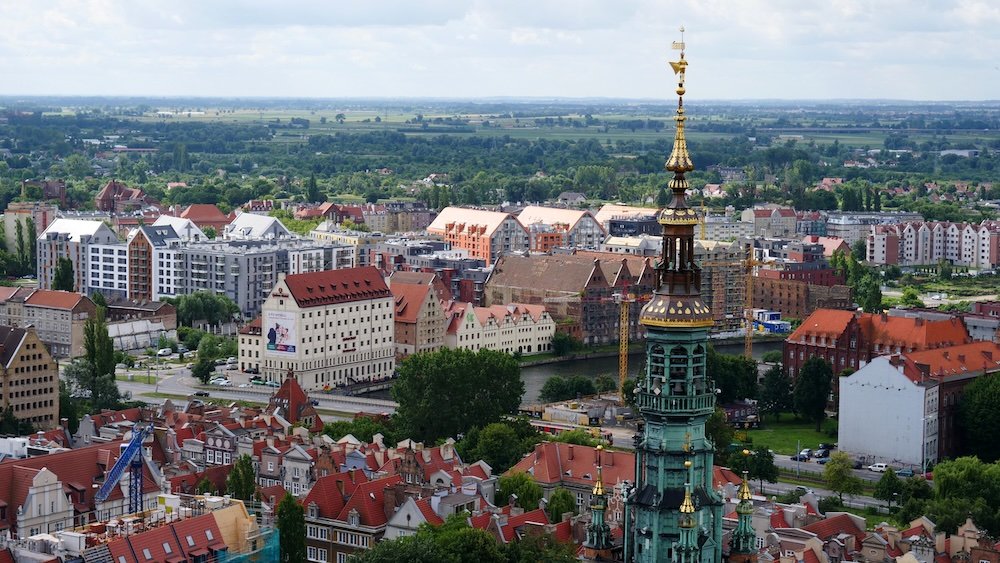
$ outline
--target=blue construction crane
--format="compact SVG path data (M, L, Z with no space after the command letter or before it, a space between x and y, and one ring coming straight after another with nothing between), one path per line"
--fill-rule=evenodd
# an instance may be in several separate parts
M142 471L143 463L141 454L142 444L152 429L152 425L147 425L140 427L136 425L132 430L132 439L109 472L106 474L104 482L95 495L95 503L104 502L118 484L126 468L128 468L130 473L129 488L129 513L133 514L142 511L143 472Z

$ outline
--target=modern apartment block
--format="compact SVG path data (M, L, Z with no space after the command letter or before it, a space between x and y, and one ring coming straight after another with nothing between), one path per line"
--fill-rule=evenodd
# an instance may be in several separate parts
M940 222L912 222L875 226L867 239L867 260L874 264L907 266L935 264L943 260L953 264L978 269L995 269L1000 262L1000 221L984 221L979 224Z
M501 256L528 251L529 245L529 232L516 217L507 213L457 207L446 207L439 214L427 229L429 233L441 236L454 249L466 249L471 257L482 259L489 265L494 264Z
M371 264L370 259L371 251L379 244L385 240L385 236L380 232L367 232L344 229L334 222L329 220L323 222L310 232L310 237L317 241L347 246L353 250L350 263L338 264L337 269L367 266Z
M374 266L288 275L280 277L275 287L266 294L261 321L261 337L243 336L250 342L259 343L261 360L260 369L264 378L281 382L290 368L302 387L308 390L392 377L395 367L394 319L394 300L380 272Z
M73 263L74 289L82 293L89 293L93 290L107 291L124 297L127 292L127 260L124 247L113 230L105 223L98 221L60 218L52 222L37 239L37 266L39 289L51 289L58 258L68 258Z
M606 230L589 211L539 206L527 206L518 216L518 221L531 232L531 226L539 224L549 228L548 232L561 234L562 246L595 249L603 242L607 235ZM545 229L535 229L531 234L547 232Z
M0 374L3 378L4 385L0 390L4 408L10 408L18 419L28 421L38 429L49 429L58 425L59 399L58 385L59 379L58 367L33 327L13 327L0 322Z
M837 237L845 240L848 245L853 245L856 241L865 239L872 232L872 227L877 225L894 224L909 222L920 222L924 220L923 216L918 213L908 212L828 212L827 219L826 236Z

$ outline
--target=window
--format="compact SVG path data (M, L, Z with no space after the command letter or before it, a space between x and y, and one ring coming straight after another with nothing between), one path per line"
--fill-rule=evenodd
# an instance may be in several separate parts
M150 560L152 560L152 556L150 551L147 547L142 550L143 556L144 554L145 559Z
M163 548L163 549L166 554L170 554L172 551L170 546L169 543L165 542L162 544Z
M213 541L214 540L214 536L211 530L210 529L206 529L205 533L207 538L209 541Z

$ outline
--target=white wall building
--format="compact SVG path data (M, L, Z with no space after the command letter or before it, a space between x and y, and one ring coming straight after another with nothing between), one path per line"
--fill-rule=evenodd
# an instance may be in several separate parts
M485 307L475 307L468 303L450 302L445 312L448 325L445 334L444 347L477 351L481 349L489 349L513 354L519 352L523 355L537 354L550 351L552 338L555 333L556 324L544 307L537 305L514 304Z
M551 227L562 226L566 231L566 245L572 247L596 248L603 242L607 235L606 230L589 211L539 206L529 206L524 208L517 218L520 223L526 227L539 223Z
M51 289L55 271L59 258L68 258L73 262L74 282L74 290L83 293L89 293L91 281L96 281L100 289L106 289L119 292L123 298L127 289L127 258L118 254L119 247L124 252L125 247L111 228L101 221L60 218L56 220L37 238L37 266L39 289ZM96 257L96 276L92 275L90 264L91 257ZM118 276L118 267L125 267L126 278L121 280ZM126 263L119 263L118 258L126 258ZM92 247L98 252L92 253Z
M380 273L373 267L366 267L282 276L264 302L259 339L245 336L240 340L260 344L260 370L267 379L281 381L288 369L292 369L300 385L307 390L391 377L395 368L394 325L394 300ZM240 353L241 358L249 358L247 354Z
M840 450L872 463L884 462L897 469L908 467L918 472L924 467L937 462L938 442L938 380L922 376L915 364L905 356L894 355L877 357L850 376L840 379L838 446Z
M875 264L908 266L919 265L933 265L943 260L953 264L978 269L993 269L1000 265L1000 221L984 221L980 224L940 222L915 222L875 226L867 238L867 260Z

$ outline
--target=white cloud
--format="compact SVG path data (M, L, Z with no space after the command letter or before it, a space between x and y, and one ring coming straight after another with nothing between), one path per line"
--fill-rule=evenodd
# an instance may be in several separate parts
M860 98L977 99L998 97L1000 78L993 61L1000 48L1000 5L986 0L831 0L822 3L797 0L614 0L368 0L312 1L94 0L37 0L5 3L0 30L0 94L51 94L259 96L493 96L497 95L671 97L672 77L664 62L677 55L668 49L684 24L690 66L688 86L690 98Z

